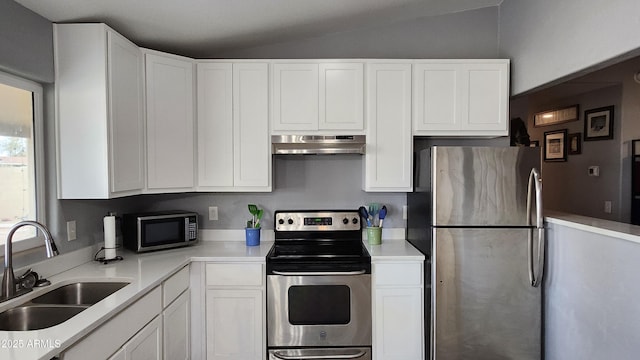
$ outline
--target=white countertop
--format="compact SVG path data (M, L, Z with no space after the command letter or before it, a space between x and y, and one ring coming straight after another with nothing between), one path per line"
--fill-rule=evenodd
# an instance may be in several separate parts
M7 360L49 359L57 355L87 334L146 294L183 267L193 261L224 261L263 262L273 243L268 241L256 247L246 247L244 241L204 241L197 245L185 248L142 254L137 254L130 252L119 252L125 260L106 264L90 261L48 278L53 285L37 289L16 299L0 304L0 312L24 303L55 288L78 281L126 281L130 284L63 323L49 328L31 331L0 331L0 359ZM424 256L404 240L383 240L382 245L371 245L365 244L374 261L423 260Z
M201 244L191 247L144 254L136 254L129 252L122 252L124 260L106 265L95 261L91 261L48 278L52 282L51 286L44 287L0 305L0 312L18 305L60 286L79 281L126 281L131 283L104 300L99 302L59 325L44 329L31 331L0 331L0 359L7 360L49 359L71 345L160 284L171 275L192 261L229 261L264 262L266 255L272 246L272 242L263 242L260 246L248 247L242 242L202 242Z
M545 221L549 223L561 225L606 236L608 236L633 242L640 243L640 226L619 222L566 213L551 211L546 211Z
M409 243L403 239L395 240L389 240L383 239L380 245L369 245L366 240L363 242L374 262L381 261L396 261L401 260L405 261L409 260L420 261L424 261L425 257L424 255Z

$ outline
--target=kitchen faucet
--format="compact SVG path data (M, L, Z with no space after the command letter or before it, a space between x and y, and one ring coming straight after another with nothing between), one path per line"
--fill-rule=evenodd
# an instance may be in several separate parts
M0 297L0 302L2 302L23 294L31 290L32 289L21 289L21 291L16 292L16 280L12 264L12 238L15 232L21 227L28 225L32 225L41 231L45 238L45 246L48 259L59 254L53 238L48 229L43 225L35 221L24 220L13 225L8 234L5 246L4 269L2 284L2 291Z

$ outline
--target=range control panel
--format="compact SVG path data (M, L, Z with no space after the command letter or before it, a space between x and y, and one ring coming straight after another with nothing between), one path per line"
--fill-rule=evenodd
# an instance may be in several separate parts
M361 226L358 211L276 211L275 216L275 225L274 227L276 231L347 231L360 230Z

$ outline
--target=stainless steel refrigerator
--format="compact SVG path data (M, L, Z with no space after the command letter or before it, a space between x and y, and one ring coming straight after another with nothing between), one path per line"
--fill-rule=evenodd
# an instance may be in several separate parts
M426 352L432 360L540 360L542 356L542 295L541 284L544 266L544 233L542 213L542 182L540 178L540 148L510 147L441 147L435 146L416 153L414 192L407 195L408 214L407 239L426 255L425 274L426 323L431 327L426 343L430 345Z

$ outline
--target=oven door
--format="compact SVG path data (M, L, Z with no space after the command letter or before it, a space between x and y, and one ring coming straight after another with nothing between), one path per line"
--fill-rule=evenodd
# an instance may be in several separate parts
M372 339L371 320L371 274L338 275L334 273L312 273L315 275L267 275L267 317L268 321L267 338L269 347L326 347L349 346L371 346Z
M371 348L316 348L314 349L293 349L269 350L269 360L308 360L313 359L332 360L343 359L364 360L371 360Z

